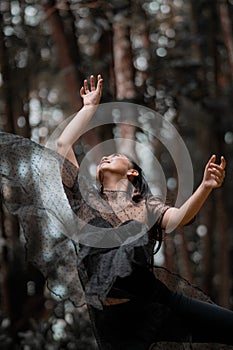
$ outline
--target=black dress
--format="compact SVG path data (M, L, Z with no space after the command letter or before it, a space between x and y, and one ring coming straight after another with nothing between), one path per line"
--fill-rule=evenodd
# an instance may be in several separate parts
M173 348L170 341L183 342L192 342L195 334L200 332L203 327L195 329L199 316L206 313L202 309L203 305L214 306L206 295L183 279L162 268L151 266L151 258L157 237L157 230L151 233L151 227L157 224L158 231L163 214L169 208L156 197L152 196L147 200L136 202L125 192L106 192L101 195L91 181L78 175L77 170L70 162L56 153L29 140L15 135L0 132L0 184L2 201L11 213L17 216L26 239L26 249L27 259L38 267L47 280L49 289L61 298L71 300L76 307L88 304L100 349L119 349L123 350L138 349L148 349L151 344L160 341L166 342L165 349ZM215 311L212 309L207 312L210 316L204 319L212 328L222 324L217 320L216 325L211 323L211 315L214 311L217 318L224 321L224 329L229 326L233 328L233 312L216 307ZM200 342L210 341L232 344L232 336L226 336L229 332L225 329L225 338L204 336L199 338ZM129 299L125 303L105 305L106 298L121 299ZM202 305L192 305L193 299L182 297L181 293L206 302ZM201 312L197 315L191 313L199 307ZM188 320L195 318L194 324ZM149 221L153 216L153 222Z

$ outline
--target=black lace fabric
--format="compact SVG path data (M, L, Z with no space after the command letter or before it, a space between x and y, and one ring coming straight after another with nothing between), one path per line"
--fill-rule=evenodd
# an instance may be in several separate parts
M147 258L152 254L151 242L148 238L147 215L145 202L134 204L127 193L105 193L101 195L92 183L84 177L80 176L78 182L78 172L75 166L55 152L29 140L15 135L0 132L0 140L1 162L0 160L1 194L3 203L11 213L17 216L26 240L26 251L27 259L38 267L48 281L48 288L55 294L63 299L69 299L77 306L87 303L100 309L117 276L122 277L129 275L132 270L132 263L137 257L135 252L140 246ZM167 208L157 200L150 208L157 220ZM136 214L140 221L132 221Z
M152 196L148 202L133 203L127 192L117 193L105 192L101 195L95 186L87 179L79 175L75 166L55 152L29 140L15 135L0 132L0 179L1 197L3 204L12 214L17 216L26 240L26 254L27 260L33 263L43 274L47 280L48 289L62 299L70 299L77 307L86 303L97 309L101 309L104 301L112 286L117 276L122 277L128 276L132 271L132 263L140 264L142 255L147 261L153 252L154 242L148 235L148 215L153 214L155 222L159 221L168 207L156 198ZM171 289L193 297L210 302L209 298L201 291L191 285L179 276L171 273L163 268L155 267L154 274ZM138 221L132 220L136 216Z
M69 165L69 171L65 171L68 167L62 159L55 153L29 140L13 135L4 133L0 133L0 145L1 157L0 164L1 198L3 203L12 214L17 216L26 240L26 252L27 260L35 264L48 280L48 286L55 294L64 298L70 298L77 305L82 305L85 301L82 285L78 274L76 261L77 251L76 243L71 239L67 239L68 229L72 230L70 222L72 218L72 214L69 203L64 188L65 186L68 196L71 196L71 186L74 182L77 175L77 170ZM58 214L62 207L65 215L61 218ZM61 174L62 169L65 185L63 186Z

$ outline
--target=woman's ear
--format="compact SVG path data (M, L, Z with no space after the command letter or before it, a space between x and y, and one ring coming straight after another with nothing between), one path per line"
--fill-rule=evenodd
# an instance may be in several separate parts
M133 181L134 177L138 176L139 174L139 172L135 169L131 168L133 169L129 169L127 172L127 175L130 181Z

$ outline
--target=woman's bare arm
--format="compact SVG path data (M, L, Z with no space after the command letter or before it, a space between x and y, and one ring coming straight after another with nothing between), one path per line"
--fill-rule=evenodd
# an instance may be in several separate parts
M190 222L195 216L199 211L205 202L212 190L221 186L225 176L225 172L226 162L224 158L225 157L221 157L221 161L220 165L216 164L216 157L214 154L209 160L205 168L203 179L200 185L190 198L179 208L172 207L168 209L164 215L162 222L162 227L167 231L165 232L170 232L179 226L183 226Z
M103 80L100 74L99 76L98 74L97 85L95 85L95 79L93 75L90 78L90 90L89 88L87 80L84 80L84 84L80 91L80 95L83 100L83 105L82 109L78 112L64 130L57 141L57 152L66 158L71 162L77 167L79 167L78 163L73 150L73 146L77 141L93 116L97 108L101 98L102 94L102 84Z

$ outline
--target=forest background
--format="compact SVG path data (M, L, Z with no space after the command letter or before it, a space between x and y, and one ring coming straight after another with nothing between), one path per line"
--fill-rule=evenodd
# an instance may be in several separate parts
M223 154L227 160L226 179L222 188L214 191L192 225L175 231L164 240L159 263L172 271L177 272L204 291L216 302L233 310L233 195L233 19L233 0L113 0L107 1L1 0L0 5L0 130L30 138L43 146L60 123L78 110L82 104L79 93L84 78L101 73L104 79L103 103L117 101L143 105L159 113L177 128L189 151L192 162L195 180L194 188L200 183L206 162L214 152L218 157ZM0 340L6 349L23 345L25 349L77 349L87 349L91 338L91 331L86 326L86 313L82 310L74 309L71 304L54 299L46 289L44 278L34 267L26 264L24 248L18 223L1 204L0 217L0 263L1 267L0 290ZM154 152L167 176L168 193L172 201L177 189L176 175L159 145L154 145ZM90 131L82 138L87 149L114 135L114 127L109 126ZM136 140L139 131L136 127L119 128L120 135Z

